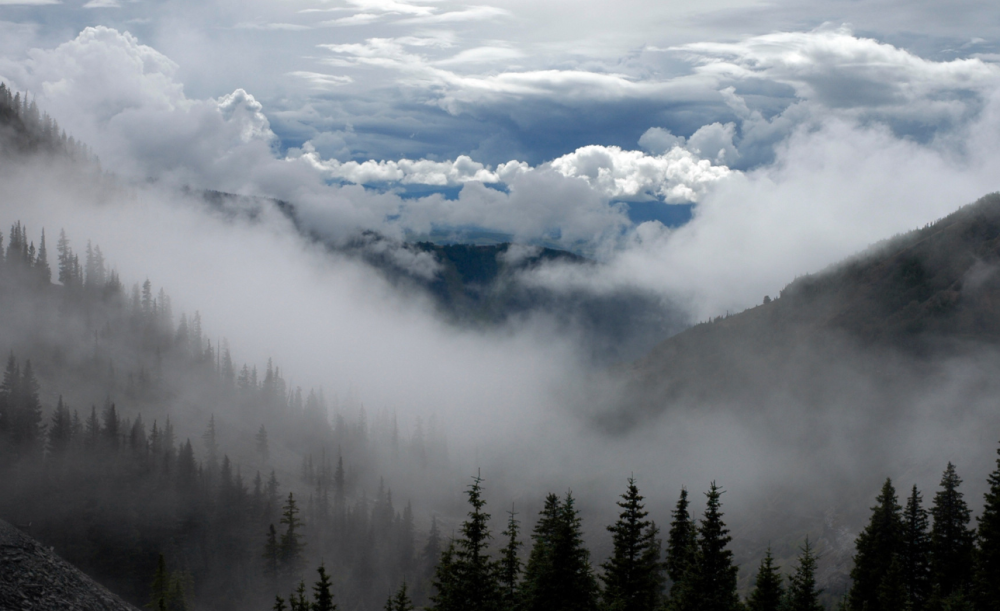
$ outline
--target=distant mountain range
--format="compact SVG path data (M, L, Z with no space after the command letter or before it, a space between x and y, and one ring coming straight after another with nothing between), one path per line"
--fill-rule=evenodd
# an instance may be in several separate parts
M622 363L641 357L660 341L688 326L686 314L658 295L636 289L600 294L580 290L572 291L559 290L524 281L524 274L550 262L596 268L600 263L564 250L502 242L487 244L463 244L430 241L406 242L392 239L372 231L359 232L348 240L336 241L316 231L305 222L294 204L277 199L239 195L215 191L187 190L188 195L199 197L222 215L258 218L264 207L274 207L291 220L303 235L326 246L331 252L365 261L391 282L405 289L422 292L432 298L442 316L459 325L499 326L515 320L536 316L546 317L559 330L580 337L588 358L600 364Z

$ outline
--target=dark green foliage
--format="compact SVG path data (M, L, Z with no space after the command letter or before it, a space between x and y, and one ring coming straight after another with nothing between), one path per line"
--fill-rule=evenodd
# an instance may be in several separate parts
M533 543L526 569L522 588L524 609L530 611L593 610L597 608L598 587L589 560L589 553L583 545L580 520L571 494L567 493L565 499L561 502L555 494L549 494L532 535Z
M675 508L672 512L672 519L667 544L666 573L671 582L670 598L674 600L678 597L684 578L692 566L696 549L697 533L696 526L688 510L689 503L687 490L682 488Z
M322 563L317 570L319 577L318 581L313 586L313 598L312 611L334 611L337 607L333 602L333 595L331 589L332 583L324 565Z
M604 608L626 611L652 611L659 607L664 584L663 567L660 561L661 548L656 525L646 519L647 514L633 477L629 477L626 491L617 504L622 510L616 523L608 527L613 539L613 553L610 559L602 565L604 572L601 578L604 584L603 596Z
M404 582L394 596L393 596L388 599L384 608L385 611L414 611L415 608L407 592L407 584Z
M281 524L285 525L285 531L281 536L279 546L279 571L285 575L294 576L300 571L302 565L304 545L300 531L303 526L302 520L298 517L299 509L294 498L294 494L290 491L282 511Z
M989 474L988 479L989 488L985 494L985 502L982 514L978 518L977 546L974 569L974 591L977 608L981 611L1000 611L1000 458L997 458L996 469ZM1000 448L996 452L1000 456Z
M807 537L804 545L801 549L798 564L793 574L789 578L784 611L823 611L823 607L819 601L820 590L817 589L815 576L816 568L816 557L813 553L808 537Z
M707 507L698 528L698 537L694 559L681 581L682 586L674 604L675 608L685 611L734 611L740 609L741 605L737 592L737 567L733 565L732 551L727 548L732 538L722 518L720 497L723 492L713 481L707 495Z
M887 478L876 501L869 523L857 538L854 566L851 572L852 585L848 595L850 608L854 611L896 611L891 609L882 609L880 601L880 589L883 581L888 574L896 555L901 552L904 528L902 514L891 480Z
M899 555L908 602L914 611L922 609L930 594L930 535L928 531L928 513L922 506L922 497L915 484L903 513L903 529L902 544Z
M163 554L158 554L157 568L151 586L150 601L145 607L153 611L185 611L187 607L184 584L187 578L182 574L168 572Z
M941 488L935 495L933 504L930 512L933 518L930 542L932 582L935 597L946 599L954 593L962 591L969 586L971 580L975 533L969 528L970 512L964 500L963 495L958 489L962 481L956 472L954 465L949 462L941 480Z
M439 563L434 583L436 591L432 608L439 611L491 611L499 608L501 597L498 564L488 557L488 544L492 537L488 524L490 516L485 510L485 501L482 497L481 477L475 476L467 494L471 509L460 530L461 536L451 544Z
M881 609L889 610L889 609L905 611L913 608L906 587L906 578L902 559L900 555L896 555L893 559L886 574L879 585L878 596L878 602Z
M519 522L516 518L516 514L512 509L509 513L507 528L502 534L507 538L507 543L501 551L499 566L499 580L501 589L502 603L503 608L511 611L519 608L521 600L520 591L520 583L522 571L522 563L519 555L522 544L518 537L519 531Z
M288 607L287 608L285 599L280 596L276 595L275 600L274 606L272 607L272 611L287 611Z
M782 583L783 579L778 569L774 565L773 556L769 546L757 572L754 586L746 605L749 611L779 611L784 598L784 589Z
M311 603L306 595L306 590L307 590L305 582L300 580L299 584L293 593L289 595L290 611L311 611Z

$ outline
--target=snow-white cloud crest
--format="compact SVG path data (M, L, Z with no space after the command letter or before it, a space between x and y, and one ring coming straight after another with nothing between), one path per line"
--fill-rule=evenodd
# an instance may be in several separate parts
M565 177L579 179L607 200L643 200L658 199L671 203L690 203L698 201L711 185L727 177L733 171L723 165L715 165L678 145L658 156L614 146L589 145L534 168L522 161L513 160L492 168L463 155L452 161L411 160L353 161L342 162L335 159L323 159L308 142L304 148L292 155L289 159L302 159L331 179L363 185L391 183L452 187L474 182L485 183L507 183L520 174L546 169L550 169Z

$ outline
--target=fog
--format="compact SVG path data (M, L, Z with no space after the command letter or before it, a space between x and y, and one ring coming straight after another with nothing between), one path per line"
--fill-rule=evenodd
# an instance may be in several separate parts
M729 358L747 375L776 383L748 388L746 401L736 396L664 403L630 426L606 426L617 410L628 410L620 394L628 372L596 366L584 356L583 339L543 312L497 326L456 327L443 318L425 293L390 283L375 269L304 237L279 210L261 206L255 215L222 214L199 198L167 188L136 185L97 193L74 182L54 180L49 167L36 166L5 173L2 219L23 221L33 233L44 227L50 240L64 227L78 251L89 240L98 244L127 287L148 278L170 294L175 314L199 312L207 338L231 345L234 361L263 367L269 358L281 367L290 387L323 388L328 396L358 398L373 415L386 410L396 415L404 432L434 415L446 430L455 495L481 469L496 516L509 502L526 509L529 523L545 492L572 489L585 510L587 530L599 557L617 497L629 475L636 476L655 518L663 524L682 485L697 493L714 480L729 490L724 498L740 547L751 554L795 518L802 528L817 528L830 512L837 512L837 528L857 530L882 479L893 476L901 492L917 482L928 499L947 460L954 461L965 478L967 498L977 508L991 466L999 422L994 403L996 355L987 349L923 365L896 354L870 354L846 341L835 355L808 345L775 375L755 372L757 355L735 348ZM416 498L420 514L454 503ZM600 287L603 268L597 267L591 282ZM719 279L704 273L707 292ZM560 273L556 267L538 275Z

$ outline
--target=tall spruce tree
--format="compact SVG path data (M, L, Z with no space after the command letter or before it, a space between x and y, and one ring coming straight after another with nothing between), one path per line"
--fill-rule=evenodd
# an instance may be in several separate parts
M996 468L988 477L989 488L985 494L985 502L982 514L978 519L977 546L974 569L974 596L978 611L1000 611L1000 448L997 452Z
M287 528L281 536L279 545L280 565L280 572L287 577L297 576L302 568L304 546L301 531L304 526L303 521L298 517L299 509L292 492L290 491L282 511L281 523Z
M326 570L325 565L321 563L317 571L320 577L313 586L313 602L311 606L311 611L334 611L338 608L333 602L333 595L331 590L332 582Z
M946 600L954 594L959 594L971 585L973 555L975 539L975 532L969 528L970 511L964 500L963 495L958 489L962 482L953 464L949 461L940 484L941 488L935 495L931 510L933 521L930 542L932 585L935 597Z
M807 537L801 551L796 569L789 579L789 583L786 595L786 602L783 611L823 611L823 607L819 600L820 590L817 589L815 576L817 559Z
M555 494L549 494L532 535L533 543L526 568L523 589L525 611L592 611L597 608L598 586L589 561L589 553L583 545L580 520L571 494L567 493L562 503Z
M783 578L774 563L772 552L770 546L766 550L765 556L762 560L757 573L754 586L746 604L748 611L780 611L784 598Z
M670 593L670 599L678 599L684 579L693 563L696 548L697 536L696 526L688 510L689 505L687 489L682 488L675 508L672 512L672 519L667 542L667 556L665 565L668 578L671 582Z
M683 584L675 607L684 611L736 611L742 607L737 592L737 579L738 567L733 565L733 553L728 548L731 538L729 531L722 519L721 504L721 495L723 491L713 481L708 492L706 510L698 528L698 538L694 560L683 579Z
M887 478L877 498L868 524L856 540L856 553L854 557L854 566L851 572L852 585L848 595L849 608L853 611L897 611L882 608L879 595L881 584L888 574L893 561L902 548L903 530L902 512L891 479Z
M604 572L601 578L604 583L603 598L605 609L619 611L653 611L660 606L664 583L663 566L660 560L661 547L656 526L649 520L633 477L629 477L626 491L617 504L622 510L617 521L607 529L612 533L613 551L611 558L602 565Z
M461 534L446 553L450 555L448 563L442 558L434 584L437 591L432 608L438 611L493 611L500 608L501 594L498 565L488 555L488 545L492 537L488 524L490 516L485 510L485 501L482 497L482 478L476 475L466 494L471 508L460 530Z
M405 580L396 594L388 599L384 608L385 611L415 611L415 608L408 594Z
M507 538L507 543L501 551L501 555L499 567L499 579L502 592L502 607L509 611L516 611L520 606L520 585L522 570L522 563L520 557L520 549L523 545L519 538L519 522L516 518L516 512L512 509L508 514L508 521L506 530L502 534Z
M914 484L903 514L903 531L900 554L901 569L908 603L913 611L920 611L924 606L930 594L930 537L928 529L928 513L922 506L922 495Z

